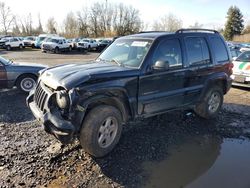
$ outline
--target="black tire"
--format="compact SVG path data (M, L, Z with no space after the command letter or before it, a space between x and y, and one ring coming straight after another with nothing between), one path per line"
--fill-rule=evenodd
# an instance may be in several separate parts
M221 109L221 107L223 103L223 91L221 87L219 86L214 86L207 90L207 91L202 101L196 105L194 111L195 109L196 114L203 118L208 119L215 118L218 114ZM215 102L212 102L213 101Z
M115 108L116 107L105 105L101 105L92 109L87 115L83 123L82 128L80 134L80 142L84 150L91 155L95 157L102 157L106 155L110 152L111 152L118 142L120 138L122 130L122 117L120 111ZM117 122L117 127L113 133L106 130L105 129L109 118L111 119L112 128ZM106 137L112 137L110 136L114 137L110 140ZM101 137L104 138L102 142ZM102 135L102 132L106 132L104 133ZM107 136L102 136L105 135Z
M16 84L17 88L21 91L27 93L29 92L35 87L36 83L37 77L33 75L22 75L24 76L20 76L17 81Z
M54 52L57 54L60 52L58 47L56 47Z
M30 46L33 48L35 48L35 45L33 44Z
M6 48L7 51L10 51L11 50L11 46L9 45L7 45Z
M69 47L68 51L71 52L73 48L71 47L73 46L69 46Z
M19 49L23 49L23 45L21 43L19 46Z
M91 47L89 45L88 47L88 52L92 51L91 50Z

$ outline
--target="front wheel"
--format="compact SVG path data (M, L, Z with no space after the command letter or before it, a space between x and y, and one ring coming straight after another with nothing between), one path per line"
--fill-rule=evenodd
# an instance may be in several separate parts
M195 110L196 114L206 119L208 119L216 117L221 109L221 107L223 103L223 93L222 88L218 86L214 86L209 89L205 95L203 100L198 104L196 105Z
M31 91L35 86L36 84L36 77L32 75L23 75L25 76L21 76L17 81L17 84L16 84L19 90L23 91L21 92L26 92L26 93Z
M57 54L60 52L58 47L56 47L54 52Z
M19 49L23 49L24 48L22 44L20 44L19 47Z
M114 107L105 105L100 105L91 110L86 117L82 126L80 134L80 142L84 150L94 157L102 157L108 154L115 147L119 140L121 135L122 129L122 117L120 111Z
M6 48L7 51L10 51L11 50L11 46L9 45L7 45Z

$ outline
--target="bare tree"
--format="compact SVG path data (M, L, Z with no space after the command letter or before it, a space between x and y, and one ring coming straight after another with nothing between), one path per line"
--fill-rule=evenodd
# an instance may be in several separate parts
M131 6L127 6L121 3L115 7L115 13L113 19L113 23L114 31L115 31L117 35L125 35L134 33L138 32L141 28L142 26L142 22L140 19L139 15L139 11Z
M0 23L3 28L3 32L7 35L9 30L10 30L12 24L14 20L14 17L12 13L11 12L10 7L6 6L4 2L0 2Z
M89 24L89 14L88 7L86 7L81 10L83 11L78 11L77 14L78 28L79 36L85 36L85 37L89 36L90 32L89 29L90 31Z
M194 24L189 26L189 28L202 28L203 26L203 24L201 24L196 21Z
M57 29L56 28L57 24L54 18L55 17L50 17L47 22L47 26L46 24L48 32L52 34L56 34L57 33Z
M99 3L94 3L92 7L91 6L91 11L89 17L90 24L89 27L90 25L91 34L95 37L97 37L103 35L103 33L100 33L101 23L100 24L101 20L101 10L102 8Z
M32 21L32 16L30 12L26 17L25 15L21 21L22 29L23 36L24 35L32 35L33 31L33 25L32 27L33 22Z
M71 12L69 13L68 13L64 21L64 33L65 37L74 38L72 37L77 37L78 33L78 24L77 19L74 14L75 13Z
M42 26L40 14L38 14L38 27L36 29L36 34L40 34L44 32L43 30L43 26Z
M13 22L13 26L12 31L13 35L20 35L21 34L20 25L19 25L16 17L15 17Z
M153 29L156 30L167 31L172 32L177 30L181 28L182 26L183 25L181 20L177 18L174 14L170 13L170 14L163 16L159 21L155 21L153 25Z

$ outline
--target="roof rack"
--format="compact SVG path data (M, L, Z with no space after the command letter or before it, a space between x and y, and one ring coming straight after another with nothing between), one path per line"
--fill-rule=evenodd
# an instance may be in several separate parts
M189 29L180 29L175 32L177 33L192 32L193 31L197 32L201 31L205 32L203 31L208 32L218 33L218 31L210 29L195 28L191 28Z

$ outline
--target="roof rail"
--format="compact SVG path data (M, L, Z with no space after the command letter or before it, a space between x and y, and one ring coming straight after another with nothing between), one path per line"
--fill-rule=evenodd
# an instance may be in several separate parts
M196 28L190 28L188 29L180 29L175 32L177 33L192 32L193 31L197 32L201 31L205 32L203 31L207 32L220 33L218 31L210 29Z
M138 33L148 33L161 32L166 32L167 34L167 31L141 31Z

